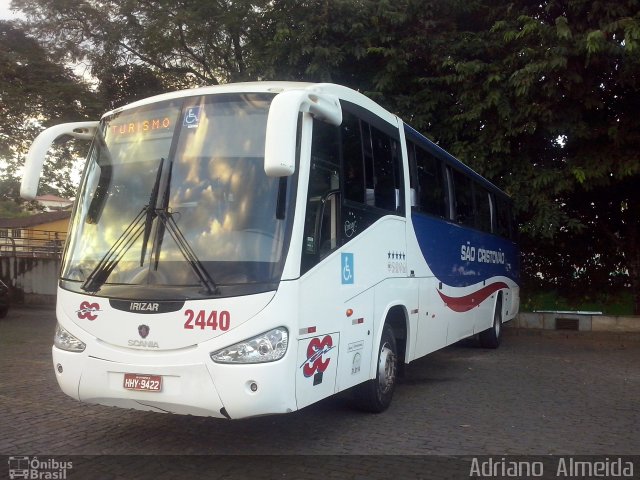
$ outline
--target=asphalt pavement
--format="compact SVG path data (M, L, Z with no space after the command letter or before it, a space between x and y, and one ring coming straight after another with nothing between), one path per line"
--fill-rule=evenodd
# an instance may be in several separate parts
M469 461L479 456L539 455L572 456L581 455L616 456L640 454L640 343L618 335L565 333L507 329L499 350L480 349L474 340L464 341L411 363L397 388L390 410L374 416L353 409L348 394L338 395L291 414L230 421L217 419L136 411L80 403L64 395L57 386L51 360L51 346L56 314L52 309L13 308L0 323L0 453L6 460L22 458L76 462L65 478L242 478L246 475L267 478L386 478L401 470L405 478L438 478L469 477ZM9 470L0 465L0 477Z

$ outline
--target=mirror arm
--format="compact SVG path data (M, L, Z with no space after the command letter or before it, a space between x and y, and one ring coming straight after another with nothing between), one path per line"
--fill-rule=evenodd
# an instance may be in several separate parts
M342 110L338 98L332 95L319 93L311 89L285 91L275 96L270 106L267 123L265 145L265 173L272 177L279 177L292 175L295 170L295 143L299 113L309 113L315 118L333 125L338 126L342 123Z
M98 121L92 121L90 122L81 122L69 123L58 125L48 128L39 134L33 142L27 154L20 191L20 196L25 199L32 200L36 197L38 185L45 157L47 152L54 141L61 136L68 135L81 140L92 140L99 123Z

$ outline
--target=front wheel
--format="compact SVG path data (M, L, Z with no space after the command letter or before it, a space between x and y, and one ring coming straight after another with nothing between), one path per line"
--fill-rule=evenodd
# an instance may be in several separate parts
M395 388L398 368L397 349L396 343L392 328L388 325L385 325L380 342L376 374L375 378L357 386L354 391L356 404L360 409L374 413L379 413L387 409L391 402Z
M501 341L502 331L501 309L502 309L500 301L498 302L494 313L493 326L479 334L480 345L484 348L488 348L495 349L499 347Z

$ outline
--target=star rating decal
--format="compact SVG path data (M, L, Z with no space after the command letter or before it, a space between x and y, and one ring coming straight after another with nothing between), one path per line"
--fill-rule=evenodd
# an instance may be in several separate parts
M407 274L407 269L406 256L404 252L400 251L388 251L387 256L388 256L387 265L388 272L396 274Z

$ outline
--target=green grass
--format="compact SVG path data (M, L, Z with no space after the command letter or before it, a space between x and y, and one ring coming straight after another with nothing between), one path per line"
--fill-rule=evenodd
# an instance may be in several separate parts
M593 311L602 312L607 315L633 315L633 298L631 292L627 291L622 291L615 294L604 294L597 297L578 297L570 299L560 295L554 291L521 291L521 303L520 310L524 312L530 312L538 310L581 311Z

